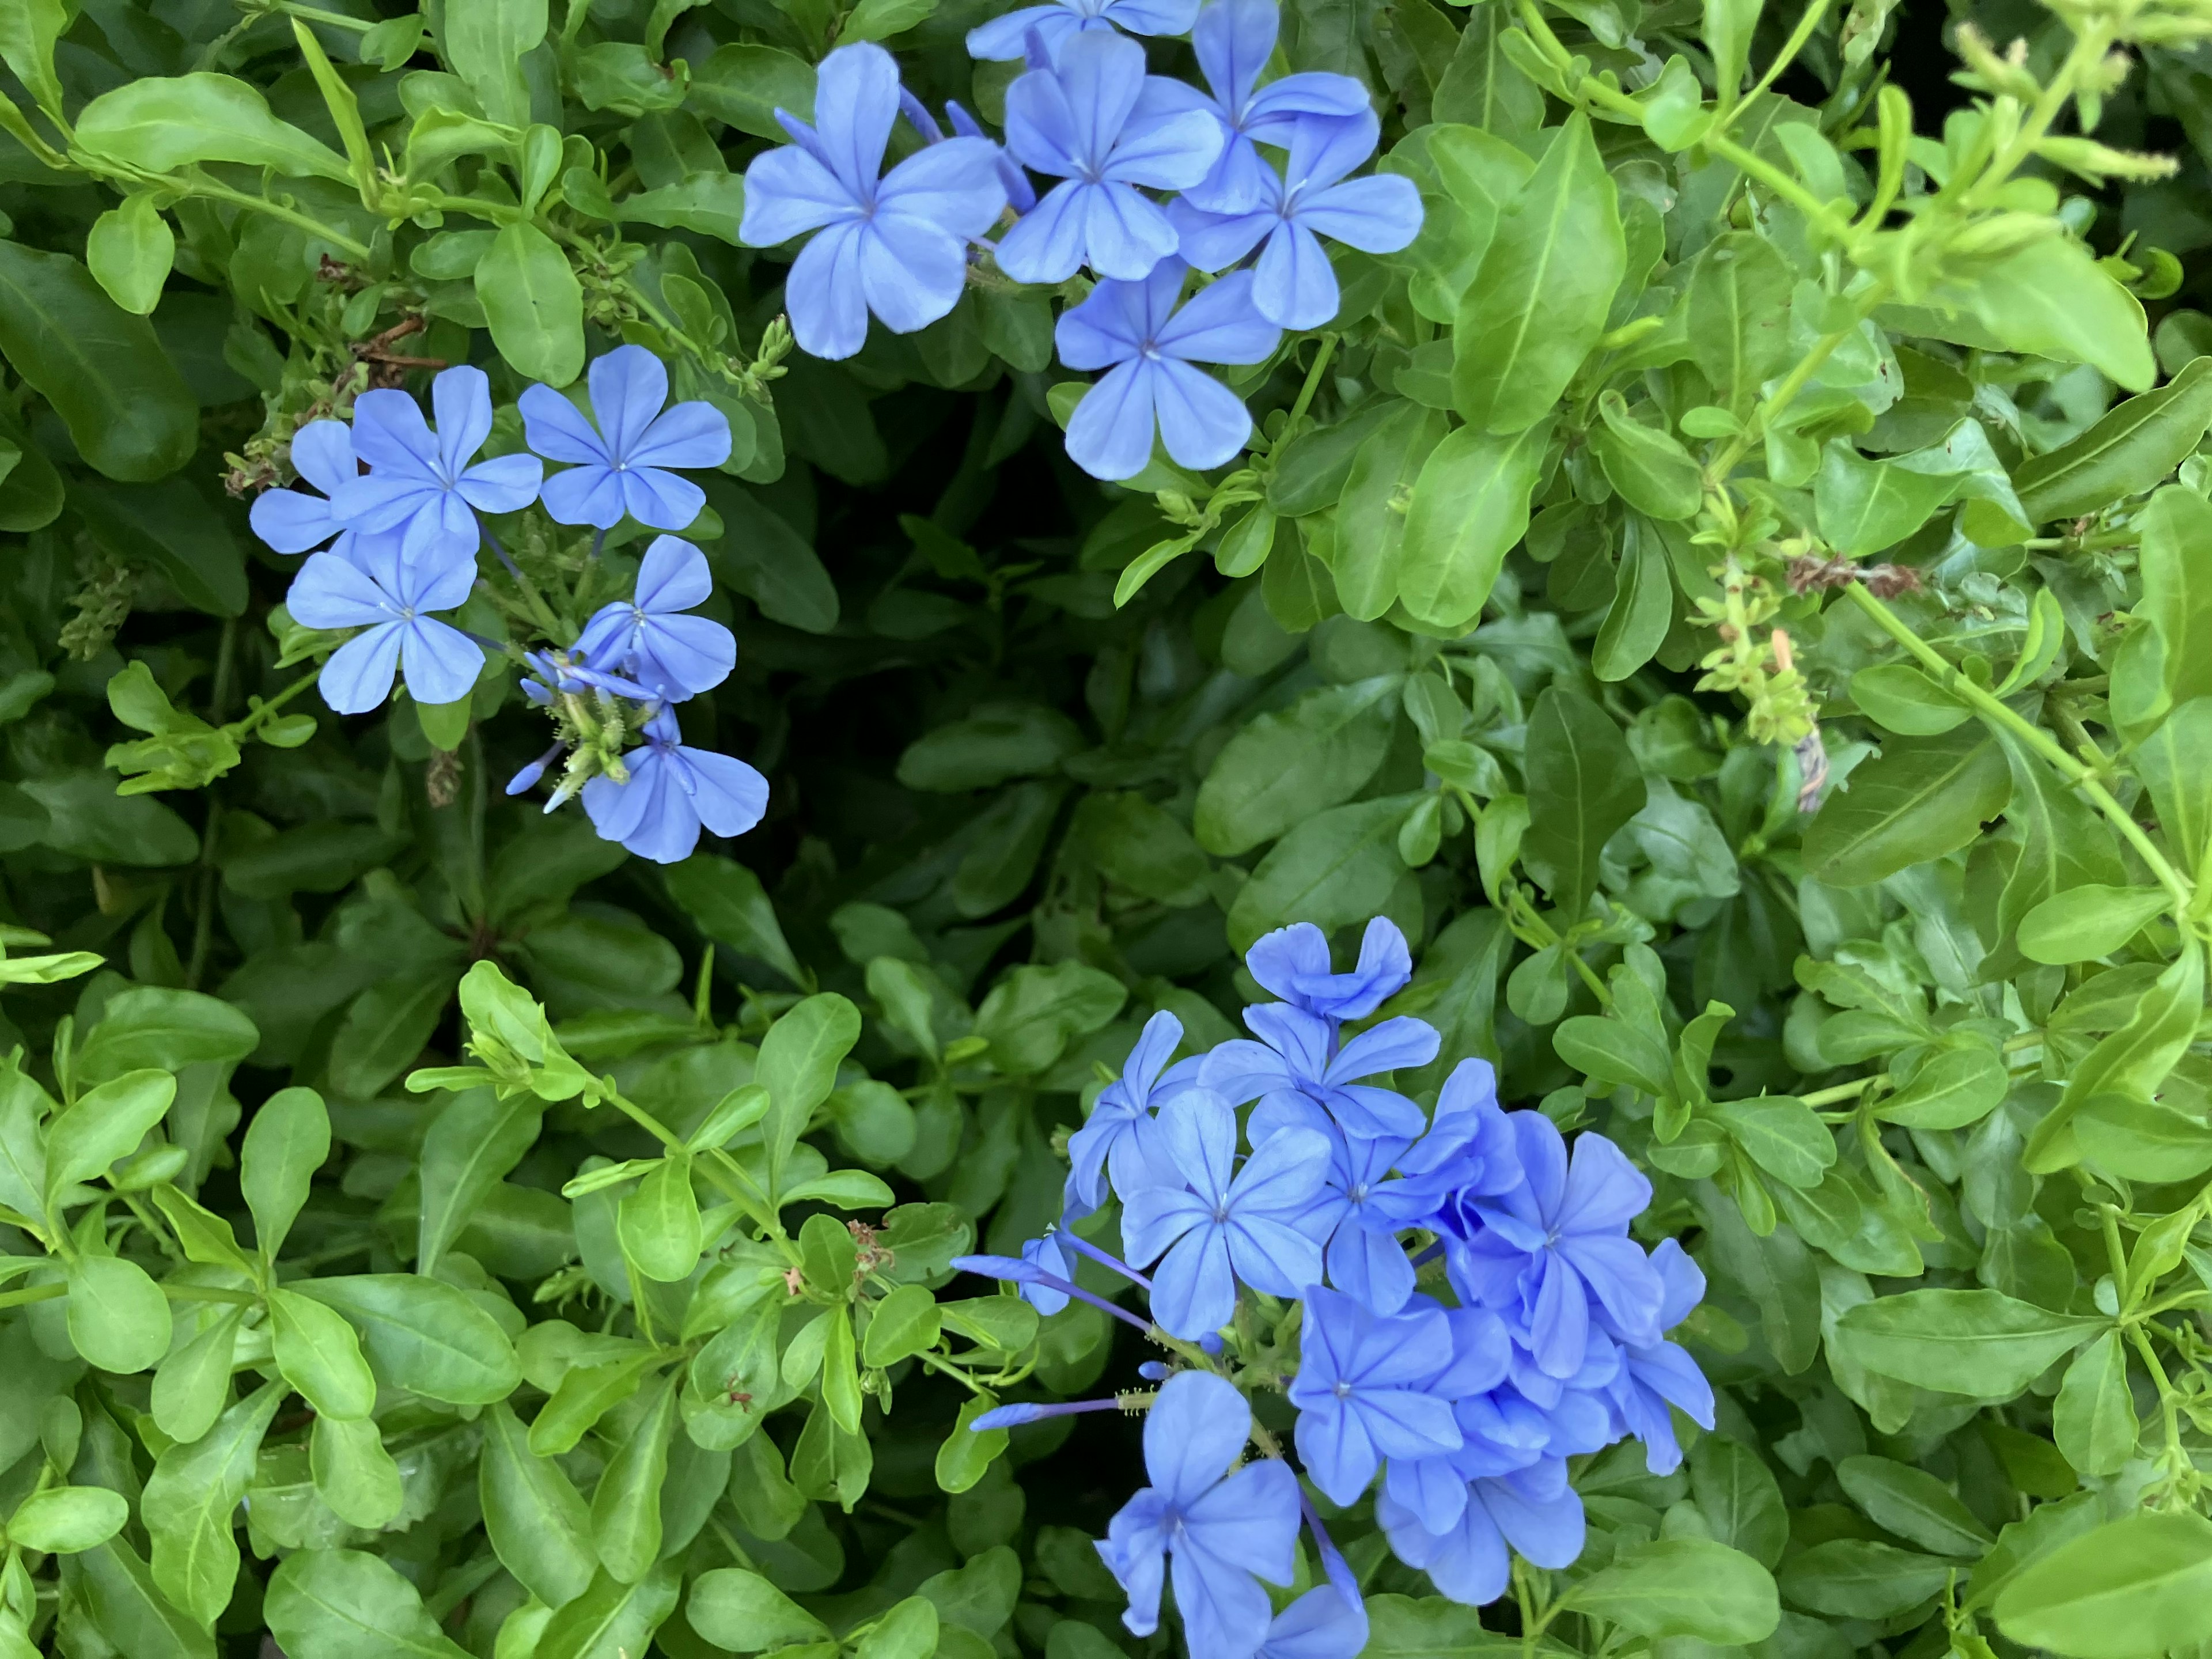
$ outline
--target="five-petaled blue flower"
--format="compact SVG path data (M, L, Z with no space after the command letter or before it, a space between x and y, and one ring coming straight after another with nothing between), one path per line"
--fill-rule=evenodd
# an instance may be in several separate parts
M725 837L743 834L757 823L764 812L769 792L767 781L754 768L733 757L684 745L673 709L664 706L644 727L647 744L624 755L629 781L618 783L608 776L594 777L582 787L584 807L602 839L619 842L631 852L661 864L678 862L693 852L702 827Z
M1411 957L1402 932L1386 917L1372 918L1364 934L1358 962L1351 973L1334 973L1326 935L1312 923L1295 923L1262 936L1247 952L1246 967L1256 982L1284 1001L1312 1014L1339 1020L1364 1018L1412 979Z
M1308 1128L1287 1128L1269 1138L1236 1170L1236 1115L1219 1097L1193 1088L1163 1106L1153 1128L1164 1157L1153 1161L1175 1170L1188 1186L1146 1185L1123 1195L1122 1233L1130 1261L1141 1266L1165 1255L1155 1271L1150 1302L1155 1320L1170 1334L1194 1340L1226 1323L1235 1310L1237 1282L1275 1296L1297 1297L1322 1277L1322 1247L1297 1224L1321 1190L1328 1154L1327 1139Z
M1102 281L1085 301L1061 314L1055 333L1061 361L1071 368L1110 370L1085 393L1068 424L1066 444L1070 457L1094 477L1114 481L1133 477L1151 460L1155 430L1175 462L1198 470L1224 465L1242 449L1252 428L1243 402L1220 382L1192 365L1196 362L1247 364L1262 362L1275 349L1280 331L1256 316L1249 307L1249 275L1237 272L1205 288L1178 309L1176 303L1188 272L1180 260L1167 258L1140 282Z
M1199 1062L1195 1056L1170 1067L1168 1063L1183 1036L1183 1026L1173 1013L1163 1011L1152 1015L1126 1061L1121 1076L1102 1089L1085 1124L1070 1137L1067 1148L1071 1168L1066 1184L1065 1209L1072 1219L1094 1212L1106 1201L1108 1171L1116 1191L1128 1192L1157 1178L1146 1160L1146 1140L1151 1132L1154 1097L1164 1098L1196 1083Z
M250 526L263 542L279 553L297 554L327 544L342 557L349 551L356 533L332 514L331 497L343 483L360 475L349 428L340 421L323 419L306 423L295 434L290 448L292 465L302 480L321 493L319 496L299 490L271 488L255 498L249 514Z
M786 283L785 305L798 345L818 358L842 359L861 349L872 312L896 333L917 331L951 312L966 280L967 242L988 228L1007 204L995 147L981 138L957 137L930 144L878 177L900 99L896 65L883 48L865 41L834 50L818 64L813 125L778 109L775 114L794 142L757 156L748 167L740 238L752 246L773 246L808 232L818 232L794 261Z
M696 547L672 536L656 537L641 561L634 599L603 606L585 625L575 648L586 660L621 665L630 678L657 697L674 701L708 690L726 678L735 663L735 641L728 629L709 619L683 614L709 599L714 585L706 559Z
M1670 1474L1680 1465L1682 1455L1668 1407L1677 1407L1707 1431L1715 1425L1715 1401L1711 1385L1688 1352L1674 1342L1664 1340L1624 1346L1620 1372L1607 1389L1622 1428L1644 1443L1650 1474ZM1674 1328L1698 1305L1705 1291L1705 1275L1674 1238L1662 1241L1650 1255L1650 1264L1665 1289L1657 1322L1662 1331Z
M1119 28L1138 35L1159 36L1181 34L1190 29L1198 9L1197 0L1056 0L1056 3L1027 6L1006 14L969 31L965 40L970 57L987 61L1011 61L1023 58L1032 33L1042 42L1048 54L1056 57L1062 44L1075 33Z
M666 469L716 467L727 459L732 447L727 418L709 403L692 400L665 410L669 382L665 365L643 347L627 343L599 357L591 365L588 381L596 427L563 394L540 384L525 389L519 401L529 447L548 459L576 464L544 479L540 497L547 512L558 523L611 528L627 514L640 523L663 531L682 530L696 520L706 498L699 486Z
M1229 1382L1208 1373L1188 1370L1167 1380L1147 1416L1142 1439L1149 1486L1139 1491L1109 1522L1109 1536L1096 1547L1130 1598L1123 1622L1134 1635L1148 1636L1157 1629L1165 1558L1171 1554L1176 1601L1193 1652L1208 1659L1250 1659L1267 1634L1272 1608L1258 1577L1279 1584L1291 1582L1300 1510L1297 1481L1287 1465L1273 1458L1236 1467L1252 1422L1246 1399Z
M1218 125L1205 111L1172 107L1172 83L1146 76L1145 49L1135 41L1103 29L1075 33L1063 45L1054 67L1033 69L1013 82L1006 94L1006 147L1025 167L1061 179L999 240L996 260L1006 274L1022 283L1059 283L1085 265L1102 277L1141 279L1176 250L1176 233L1166 213L1137 188L1181 189L1196 183L1212 164L1223 142Z
M1380 124L1370 112L1358 117L1343 120L1308 118L1293 125L1286 174L1280 178L1263 167L1255 177L1259 196L1249 209L1234 212L1208 212L1187 198L1170 206L1182 258L1200 270L1217 270L1237 263L1265 241L1254 270L1253 304L1260 315L1290 330L1319 329L1336 318L1341 295L1333 266L1316 236L1323 234L1368 252L1393 252L1409 246L1419 232L1424 213L1414 182L1395 173L1346 178L1373 150Z
M485 661L483 651L471 637L428 613L453 609L466 601L477 575L472 561L465 556L408 558L396 534L357 537L348 556L326 551L310 556L291 584L285 605L295 620L314 629L365 630L339 647L320 672L319 685L325 702L337 714L361 714L379 706L389 695L396 672L404 670L409 693L419 704L450 703L471 694Z
M1236 1105L1279 1091L1307 1096L1325 1109L1348 1135L1364 1139L1392 1136L1411 1140L1427 1127L1427 1118L1417 1104L1395 1091L1358 1081L1376 1073L1425 1064L1435 1057L1442 1040L1434 1028L1411 1016L1385 1020L1337 1048L1335 1022L1285 1004L1274 1002L1246 1008L1245 1022L1261 1041L1237 1039L1221 1043L1208 1054L1201 1069L1201 1084Z
M1440 1533L1432 1533L1386 1488L1376 1498L1376 1514L1400 1560L1426 1571L1437 1589L1448 1597L1471 1605L1484 1605L1503 1594L1510 1575L1509 1544L1535 1565L1554 1569L1571 1566L1582 1553L1586 1525L1581 1498L1568 1484L1565 1460L1553 1457L1504 1476L1480 1478L1468 1484L1467 1500L1456 1522Z
M1447 1263L1454 1285L1468 1302L1512 1311L1525 1323L1536 1365L1552 1378L1570 1378L1582 1369L1591 1334L1593 1296L1622 1341L1641 1346L1658 1341L1664 1286L1642 1249L1626 1236L1626 1223L1649 1206L1652 1186L1608 1139L1590 1132L1578 1136L1570 1160L1559 1129L1540 1112L1510 1113L1525 1182L1498 1195L1477 1199L1470 1206L1482 1224L1468 1237L1445 1234Z
M1449 1402L1426 1386L1453 1358L1450 1324L1441 1307L1421 1307L1400 1315L1377 1315L1352 1296L1316 1285L1305 1291L1298 1372L1287 1393L1299 1410L1295 1442L1310 1478L1335 1504L1350 1505L1364 1492L1385 1459L1442 1457L1460 1449L1462 1437Z
M1303 118L1355 118L1369 114L1371 106L1366 88L1352 76L1325 71L1303 71L1259 87L1258 82L1275 48L1280 19L1277 0L1210 0L1191 29L1194 56L1213 95L1210 99L1191 88L1186 95L1192 105L1212 112L1224 130L1225 145L1207 176L1184 193L1193 204L1225 214L1248 210L1262 202L1261 192L1275 182L1272 170L1255 149L1255 142L1286 146L1293 126Z
M410 560L439 547L473 555L481 540L476 512L501 514L519 511L538 497L544 469L537 455L508 454L471 464L492 429L493 416L488 380L483 370L465 365L443 370L432 381L431 396L437 422L434 435L415 398L394 388L362 392L354 404L353 446L356 455L373 470L365 476L343 479L331 495L331 513L342 523L367 532L398 532Z

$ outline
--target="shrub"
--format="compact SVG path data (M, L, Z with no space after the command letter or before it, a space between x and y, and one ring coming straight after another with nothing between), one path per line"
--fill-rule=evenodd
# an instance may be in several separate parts
M2212 939L2212 319L2178 304L2204 216L2208 14L2192 0L1967 8L1945 82L1928 12L1730 0L1073 0L1009 11L986 0L450 0L426 8L11 0L0 21L0 1652L178 1659L235 1654L969 1659L1353 1659L1453 1652L2154 1659L2212 1638L2209 939Z

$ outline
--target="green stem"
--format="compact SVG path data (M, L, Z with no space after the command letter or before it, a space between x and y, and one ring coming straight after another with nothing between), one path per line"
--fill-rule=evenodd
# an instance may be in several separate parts
M321 24L353 32L364 33L375 26L374 22L303 5L287 3L279 8L284 14L307 22Z
M1285 440L1295 434L1317 392L1322 374L1333 355L1340 337L1331 331L1323 335L1315 359L1291 409L1283 429Z
M280 710L319 681L319 670L295 681L225 728L235 738L247 736L258 729L270 715Z
M198 175L185 179L169 174L160 180L183 193L225 201L246 210L260 212L328 241L361 261L372 258L370 246L298 210L264 198L248 194Z
M1802 50L1827 11L1829 0L1815 0L1805 9L1796 26L1759 82L1744 98L1735 102L1717 125L1724 127L1743 107L1769 89Z
M2174 919L2186 929L2194 890L2189 880L2175 870L2143 830L2096 777L2093 769L2069 753L2048 732L2024 717L1953 666L1860 582L1854 580L1842 589L1850 601L1918 661L1952 695L1973 708L1984 720L2008 732L2035 752L2091 801L2130 844L2168 894Z

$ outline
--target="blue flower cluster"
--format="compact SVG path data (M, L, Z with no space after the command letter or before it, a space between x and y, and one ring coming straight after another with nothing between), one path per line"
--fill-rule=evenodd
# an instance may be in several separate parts
M1109 371L1085 397L1067 431L1068 454L1093 476L1119 481L1143 469L1157 437L1179 465L1211 469L1235 457L1252 428L1243 402L1194 364L1255 365L1272 356L1284 331L1319 328L1335 318L1341 296L1322 236L1374 253L1402 250L1419 231L1419 190L1397 175L1348 176L1375 151L1381 128L1363 86L1345 75L1304 71L1260 84L1279 27L1273 0L1061 0L1008 13L969 34L973 57L1028 64L1007 90L1003 149L956 103L946 106L953 137L900 83L893 58L872 43L838 47L819 64L812 122L775 112L793 143L758 155L748 167L742 240L768 246L813 233L792 267L786 299L796 343L818 357L844 358L862 348L871 313L897 333L921 329L950 313L982 254L1017 283L1060 285L1088 270L1097 285L1060 318L1055 340L1067 368ZM1188 33L1206 88L1149 74L1139 36ZM884 173L885 150L901 112L922 143ZM1177 308L1192 271L1217 273L1250 261ZM1258 147L1285 152L1279 169ZM1030 174L1054 181L1039 195Z
M441 619L477 592L479 550L489 545L521 590L525 579L482 517L516 514L536 503L556 526L595 527L590 564L595 568L608 532L626 519L661 532L688 529L704 507L704 492L676 470L718 466L731 453L727 418L705 401L668 404L665 367L644 348L626 344L594 360L588 373L590 416L559 391L535 384L519 400L529 453L477 459L495 424L488 378L466 365L441 371L430 386L434 429L415 399L398 389L367 390L354 401L352 425L328 418L305 424L293 439L293 465L311 490L270 489L252 503L251 526L278 553L308 553L285 601L293 621L309 629L349 632L320 671L319 690L337 714L367 713L390 696L397 676L418 704L449 704L472 695L490 654L514 654L528 668L524 693L555 717L561 739L509 783L510 794L530 789L565 753L568 773L546 811L578 792L599 834L657 862L688 857L703 828L725 836L750 830L766 811L767 781L744 761L684 745L673 706L722 682L735 665L735 640L724 626L687 613L707 599L713 586L703 554L672 534L659 535L644 554L633 597L598 609L568 643L532 652L505 646ZM544 461L564 464L548 477Z
M1129 1595L1128 1629L1153 1631L1167 1559L1194 1659L1352 1659L1368 1634L1358 1589L1279 1447L1254 1422L1245 1390L1287 1387L1304 1480L1335 1506L1375 1491L1375 1514L1395 1553L1450 1597L1479 1606L1504 1592L1513 1549L1540 1567L1565 1568L1582 1552L1585 1519L1565 1460L1635 1437L1655 1474L1680 1464L1672 1408L1711 1428L1714 1396L1692 1358L1665 1336L1702 1298L1704 1276L1673 1240L1647 1252L1626 1231L1651 1200L1650 1184L1609 1139L1586 1131L1571 1146L1542 1113L1502 1109L1489 1064L1468 1059L1449 1073L1431 1111L1374 1079L1436 1059L1439 1036L1418 1018L1386 1018L1346 1036L1410 980L1410 957L1399 930L1376 918L1351 972L1334 972L1324 934L1304 923L1263 937L1246 958L1253 979L1279 999L1244 1011L1252 1035L1170 1065L1183 1031L1171 1014L1157 1014L1070 1144L1065 1221L1019 1257L964 1257L959 1266L1013 1282L1048 1315L1078 1297L1144 1331L1176 1356L1142 1367L1157 1395L1000 1407L975 1419L978 1431L1092 1409L1145 1407L1147 1486L1115 1516L1098 1552ZM1261 1582L1290 1583L1302 1512L1328 1581L1275 1614ZM1104 1264L1146 1292L1149 1321L1076 1285L1077 1257ZM1072 1224L1117 1199L1126 1263L1077 1234ZM1248 1438L1268 1455L1239 1468Z

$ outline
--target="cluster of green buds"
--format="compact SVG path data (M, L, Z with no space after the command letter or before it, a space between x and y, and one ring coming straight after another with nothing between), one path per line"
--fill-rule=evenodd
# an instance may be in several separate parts
M1770 626L1783 602L1771 583L1732 552L1711 571L1722 588L1721 599L1698 599L1698 623L1713 629L1721 644L1699 661L1705 672L1696 689L1727 691L1741 696L1748 705L1748 730L1756 741L1799 747L1815 732L1815 709L1802 674L1796 666L1787 632Z

